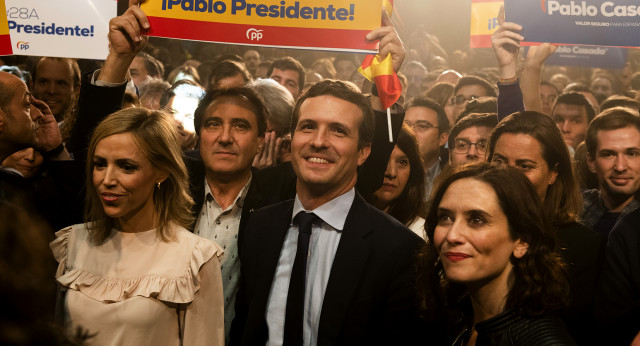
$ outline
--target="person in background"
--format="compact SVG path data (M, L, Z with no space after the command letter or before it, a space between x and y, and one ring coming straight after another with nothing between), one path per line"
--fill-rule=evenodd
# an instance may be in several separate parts
M556 100L559 95L558 91L553 84L543 81L540 84L540 98L542 105L542 113L548 115L552 115L552 107L555 103Z
M494 113L472 113L458 121L451 129L448 140L449 150L449 167L456 168L462 165L486 160L486 154L489 143L489 139L491 132L497 124L497 115Z
M206 92L201 87L191 80L182 80L174 84L174 85L162 94L160 101L160 108L171 113L174 117L179 137L180 144L183 151L187 151L191 150L195 147L197 140L196 132L194 126L194 114L200 100Z
M552 109L552 117L561 130L566 143L568 147L574 148L585 139L589 122L595 117L596 113L588 100L581 93L572 92L561 94L557 99Z
M132 108L115 112L99 124L91 137L87 161L87 199L85 223L71 226L58 232L50 247L59 264L56 279L62 289L59 299L65 321L70 330L84 328L93 336L91 341L96 344L145 345L171 344L200 345L222 345L224 341L222 286L219 261L223 253L222 248L212 241L197 236L187 231L193 221L189 210L193 202L188 193L188 179L172 117L166 113L138 108ZM119 25L115 18L112 25Z
M485 79L475 76L465 76L459 80L455 87L453 100L454 108L454 114L456 118L461 114L468 102L483 96L490 96L495 97L497 96L496 89Z
M422 162L425 173L425 201L427 201L436 178L445 167L447 163L447 159L441 160L441 149L447 141L449 130L449 122L443 108L433 100L422 98L415 98L406 105L406 115L404 120L405 124L412 128L416 136L419 145Z
M254 159L253 166L257 168L262 168L274 165L278 163L291 161L290 144L291 137L290 130L291 115L295 105L295 101L287 89L271 79L260 79L250 82L248 87L256 91L263 99L268 112L267 117L267 128L264 143L260 152Z
M425 240L424 221L423 217L425 205L424 200L425 191L424 173L417 141L413 132L408 126L403 126L400 132L396 146L391 154L387 167L383 185L366 201L395 218Z
M42 57L36 63L32 71L32 81L30 88L34 96L43 101L48 105L57 121L61 122L67 118L76 105L80 89L81 75L80 69L75 59L48 57Z
M208 79L209 81L209 86L222 87L234 87L243 85L251 80L251 76L244 66L240 63L232 60L223 60L214 67Z
M305 69L299 61L291 57L285 57L276 60L272 63L267 73L267 76L286 88L292 95L296 100L304 88L306 78Z
M439 186L427 215L426 232L430 241L422 249L418 266L419 278L418 285L426 315L434 315L442 318L448 315L456 316L449 324L449 345L575 345L561 322L552 315L564 304L568 288L562 265L555 251L555 236L546 223L541 202L533 186L523 174L514 168L497 166L486 163L479 163L458 169Z
M160 80L152 80L147 83L138 90L140 95L139 99L142 107L152 110L157 110L161 109L160 100L162 96L171 86L168 82Z
M254 79L259 77L256 75L258 67L261 62L261 57L258 51L252 49L248 49L243 55L243 60L247 71L251 74Z
M164 73L164 66L160 61L148 54L141 51L133 60L129 68L129 72L133 83L139 88L143 86L149 79L163 79Z
M432 99L437 102L440 106L444 108L450 126L453 126L455 122L453 102L453 97L455 88L454 84L446 82L438 82L432 87L424 93L424 97Z
M636 197L640 184L640 117L637 112L627 108L615 107L604 111L591 122L586 135L587 159L589 170L597 176L598 185L597 189L583 191L584 204L581 215L584 224L593 229L606 239L610 231L621 218L637 209L640 205Z
M36 175L44 160L42 154L37 150L32 147L29 147L16 152L10 155L1 163L0 167L9 170L11 170L19 174L26 179L28 179Z

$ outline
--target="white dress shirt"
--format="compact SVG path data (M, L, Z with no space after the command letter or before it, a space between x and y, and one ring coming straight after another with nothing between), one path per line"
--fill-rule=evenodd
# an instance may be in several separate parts
M304 308L303 335L303 345L316 345L319 321L325 292L334 259L348 213L355 197L355 191L353 188L346 193L309 212L314 212L323 222L313 225L309 248L309 255L307 262ZM266 316L269 335L267 346L278 346L283 344L283 340L286 306L291 273L297 250L298 226L293 224L293 218L300 212L305 211L297 195L294 202L291 222L282 248L268 299Z

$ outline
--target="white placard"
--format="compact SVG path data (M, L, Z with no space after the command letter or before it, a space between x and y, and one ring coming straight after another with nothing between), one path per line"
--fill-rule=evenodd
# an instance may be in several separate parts
M108 21L117 15L117 0L5 0L6 12L14 54L21 55L61 57L97 59L105 59L108 53Z

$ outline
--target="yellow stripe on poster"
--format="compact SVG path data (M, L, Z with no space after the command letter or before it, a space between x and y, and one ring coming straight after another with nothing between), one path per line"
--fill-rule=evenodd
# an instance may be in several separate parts
M381 11L379 6L372 6L370 0L151 0L141 5L147 16L200 21L237 24L309 28L360 30L371 30L380 26Z
M490 35L497 30L498 26L499 26L497 17L500 7L503 3L501 0L496 2L488 2L474 3L472 4L471 19L471 29L470 31L471 35Z
M8 26L8 23L7 16L1 16L0 14L0 35L9 35L10 33ZM5 2L4 0L0 0L0 8L5 9Z

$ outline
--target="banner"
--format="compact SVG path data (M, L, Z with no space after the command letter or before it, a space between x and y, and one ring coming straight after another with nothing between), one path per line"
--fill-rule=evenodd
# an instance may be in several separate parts
M99 59L104 60L108 53L108 23L110 19L116 16L117 0L5 0L6 14L14 54L22 55Z
M623 69L627 63L628 50L625 48L575 45L564 45L558 47L555 53L553 54L545 61L545 65L570 66L589 67L613 69ZM528 46L524 54L528 54Z
M499 28L498 18L498 14L500 7L504 2L501 0L472 0L471 11L470 42L470 48L482 48L491 47L491 35Z
M528 42L544 42L564 44L573 44L626 47L640 47L640 5L637 0L591 0L587 1L571 0L505 0L505 13L507 21L518 23L523 26L523 35Z
M0 55L11 55L13 54L11 41L10 38L7 18L4 16L0 16ZM4 9L4 0L0 0L0 4Z
M184 0L148 0L141 7L147 15L152 29L147 33L151 36L235 44L354 52L369 53L377 51L377 42L367 43L365 39L366 33L381 26L382 0Z

